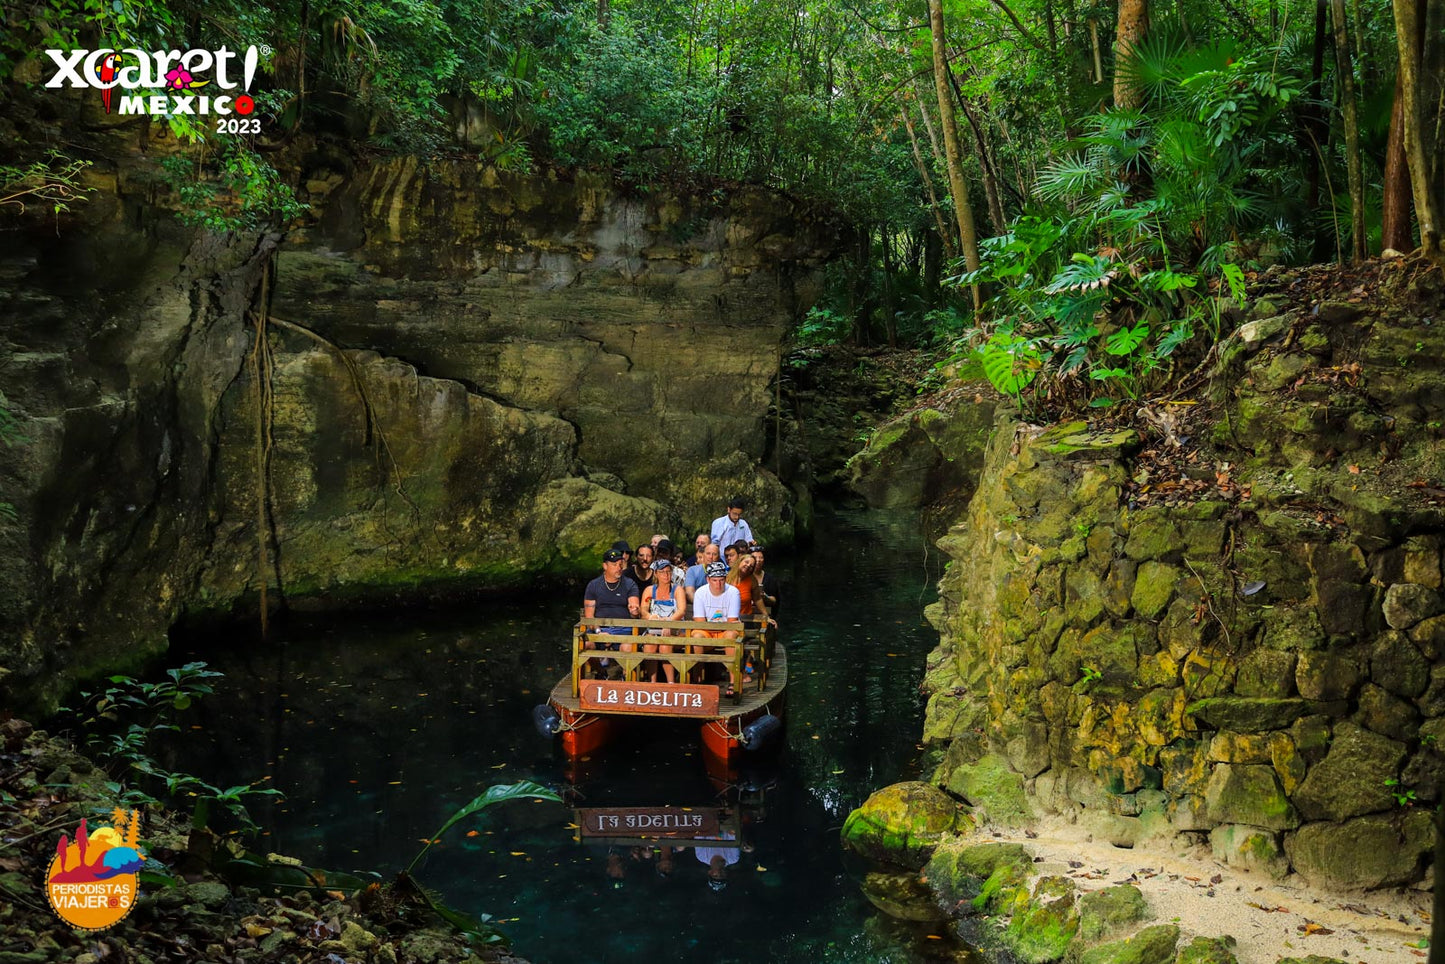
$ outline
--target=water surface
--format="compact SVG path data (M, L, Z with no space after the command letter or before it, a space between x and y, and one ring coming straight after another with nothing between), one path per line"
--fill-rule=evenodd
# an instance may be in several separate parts
M926 554L915 517L853 512L820 516L815 544L794 558L770 561L783 582L779 627L790 654L786 743L770 764L744 771L743 839L749 844L716 891L693 852L678 851L669 876L657 874L658 854L614 847L611 877L607 842L578 840L573 806L509 803L458 825L428 855L416 875L462 909L501 918L517 953L539 964L698 960L718 962L907 962L957 953L926 924L902 924L876 914L844 867L837 834L848 812L877 787L915 775L923 705L918 689L926 654L937 641L920 614L934 595L938 556ZM662 726L651 741L613 749L574 769L533 730L529 714L565 670L571 624L581 603L579 587L536 590L451 611L293 622L267 645L243 636L189 640L182 648L226 674L216 692L188 712L190 733L174 763L223 786L261 778L287 795L283 803L252 808L269 833L263 848L296 856L314 866L394 872L406 866L431 834L461 805L491 784L527 779L565 790L574 807L711 807L720 803L695 743L696 725Z

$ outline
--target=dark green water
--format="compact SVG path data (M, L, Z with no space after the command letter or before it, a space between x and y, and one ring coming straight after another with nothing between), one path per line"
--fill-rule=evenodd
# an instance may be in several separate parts
M926 654L937 640L920 616L939 575L912 516L843 513L820 517L815 545L795 558L770 561L783 586L780 625L791 663L786 742L771 764L744 772L758 805L744 809L744 851L721 891L710 889L704 866L690 851L679 851L670 877L621 848L622 885L607 875L608 845L575 840L571 806L527 802L496 807L452 829L416 873L460 908L501 918L517 953L539 964L701 960L717 962L903 962L951 957L959 951L928 925L898 923L876 913L844 866L837 833L848 812L876 788L915 775L923 704L918 689ZM252 808L270 834L261 846L324 867L396 872L458 807L491 784L528 779L567 791L570 802L583 807L710 807L718 802L695 745L696 725L662 732L648 744L612 749L575 772L535 733L529 714L565 669L569 627L578 610L581 588L539 591L461 611L291 624L276 643L216 638L189 641L185 649L227 675L214 694L192 707L178 765L224 786L261 778L287 795L283 803Z

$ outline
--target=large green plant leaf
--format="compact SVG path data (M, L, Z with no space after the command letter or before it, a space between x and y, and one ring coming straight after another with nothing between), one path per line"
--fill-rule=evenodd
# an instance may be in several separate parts
M993 386L1002 393L1015 397L1033 381L1041 364L1041 355L1037 348L1026 339L1016 334L1000 332L994 334L980 351L980 361L985 375Z
M1148 324L1140 322L1132 328L1122 328L1110 335L1106 341L1106 350L1109 354L1117 356L1125 356L1134 353L1145 340L1149 331Z
M408 867L409 872L432 845L436 842L454 825L467 817L496 804L523 799L538 799L560 802L562 798L549 788L531 781L519 781L518 783L493 786L456 811L430 838Z

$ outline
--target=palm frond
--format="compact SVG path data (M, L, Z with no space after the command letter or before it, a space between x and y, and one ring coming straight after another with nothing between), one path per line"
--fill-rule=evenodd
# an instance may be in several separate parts
M1041 171L1034 191L1042 200L1055 201L1074 199L1095 188L1106 179L1104 172L1086 157L1077 153L1058 158Z

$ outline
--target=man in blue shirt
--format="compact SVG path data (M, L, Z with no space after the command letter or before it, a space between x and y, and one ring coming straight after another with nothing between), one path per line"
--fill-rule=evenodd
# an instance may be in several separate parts
M698 554L698 563L687 570L684 579L684 586L690 613L698 589L707 584L707 578L706 569L709 564L719 562L719 554L718 547L714 544L709 544Z
M742 498L736 497L729 501L726 514L713 521L711 528L711 543L721 547L730 546L739 541L751 544L754 540L749 524L741 518L745 506Z

